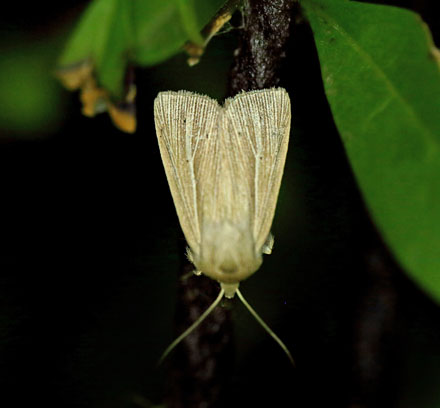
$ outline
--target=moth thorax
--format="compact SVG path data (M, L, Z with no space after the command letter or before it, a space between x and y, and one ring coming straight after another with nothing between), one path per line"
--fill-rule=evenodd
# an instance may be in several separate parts
M195 254L194 258L194 262L197 268L203 273L213 279L226 284L233 283L237 283L253 274L260 266L262 262L262 258L261 254L256 252L255 245L252 233L248 223L238 224L227 221L217 222L204 223L202 230L202 240L199 254Z

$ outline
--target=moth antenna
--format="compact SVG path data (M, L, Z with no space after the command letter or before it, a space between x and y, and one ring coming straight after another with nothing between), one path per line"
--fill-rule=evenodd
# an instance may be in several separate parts
M295 366L295 362L290 352L287 347L283 342L269 327L256 312L245 299L237 287L236 293L241 301L244 305L257 321L265 330L278 344L286 354L293 366Z
M160 365L163 361L180 342L201 324L206 317L212 312L222 299L224 295L224 289L222 288L219 293L217 297L214 301L198 319L180 335L171 343L163 353L159 360L158 364Z

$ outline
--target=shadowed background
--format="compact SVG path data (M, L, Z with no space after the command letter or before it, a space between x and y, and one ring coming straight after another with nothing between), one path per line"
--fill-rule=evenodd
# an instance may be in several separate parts
M2 198L0 301L0 388L7 407L30 406L38 401L48 406L126 407L159 403L167 388L166 366L156 369L158 357L173 338L177 272L183 260L184 243L159 155L153 123L152 102L158 91L184 89L205 93L222 101L227 91L228 75L237 41L234 31L213 39L198 67L188 68L183 54L151 69L137 69L138 132L132 136L116 131L105 114L92 119L81 116L78 98L63 90L51 74L68 30L82 8L71 0L55 7L11 5L1 16L0 109L0 155ZM346 406L352 397L353 383L353 319L369 279L365 264L376 262L374 256L364 259L365 247L375 233L370 224L348 165L323 92L318 62L309 28L299 23L289 43L288 61L284 63L281 85L287 88L292 98L292 125L291 142L274 225L275 243L273 255L265 257L262 268L241 286L243 294L292 351L299 367L293 371L284 355L237 300L224 305L232 310L235 349L227 386L222 392L223 406L329 405ZM394 274L400 300L389 326L394 333L393 342L383 349L390 354L385 365L376 369L388 373L375 388L379 406L432 407L439 405L440 351L439 310L397 269ZM397 2L393 4L412 6L424 14L439 45L439 27L434 25L431 1ZM370 299L371 311L384 312L383 298L394 304L393 292L388 296ZM372 370L365 383L374 384L379 374Z

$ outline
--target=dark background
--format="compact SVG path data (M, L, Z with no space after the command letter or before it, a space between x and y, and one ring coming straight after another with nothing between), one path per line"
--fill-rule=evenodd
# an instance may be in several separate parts
M61 90L63 102L57 122L25 134L0 123L1 208L0 335L0 402L3 407L25 407L41 404L47 407L128 407L159 402L166 389L166 367L156 368L158 357L174 337L173 322L177 273L182 257L183 239L159 156L153 122L152 105L156 93L163 90L187 89L222 99L226 91L228 71L236 41L236 31L214 39L198 67L188 68L182 54L156 67L137 71L138 100L138 132L132 136L116 131L105 114L92 119L81 116L77 97ZM365 246L374 233L347 162L324 95L312 37L306 24L298 24L293 32L281 83L292 97L293 128L285 173L273 229L275 236L274 254L265 258L262 269L242 285L242 293L290 348L299 366L293 371L284 355L237 301L225 304L234 310L235 360L230 369L230 382L222 397L226 406L347 406L353 386L353 348L359 299L363 298L371 277L366 272ZM412 407L440 407L440 346L439 309L396 268L392 276L398 298L389 344L382 345L389 356L378 370L386 373L374 387L383 406ZM81 9L79 1L66 1L57 5L10 4L1 16L2 47L17 50L36 39L64 38L64 31ZM392 1L419 11L431 26L436 43L440 45L439 18L434 12L435 1ZM385 306L371 299L370 308L381 313ZM372 372L372 385L378 374Z

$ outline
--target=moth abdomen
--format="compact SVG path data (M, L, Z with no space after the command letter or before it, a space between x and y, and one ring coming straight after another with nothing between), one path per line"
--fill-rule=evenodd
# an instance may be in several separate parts
M262 256L255 251L255 246L253 236L248 223L234 223L227 221L222 221L218 222L205 222L202 227L202 240L199 254L194 254L194 262L197 268L206 275L220 282L230 283L239 282L252 274L258 269L262 262Z

